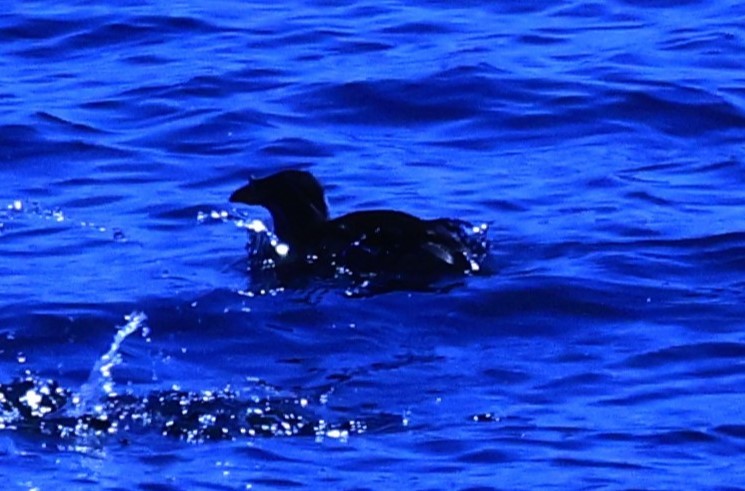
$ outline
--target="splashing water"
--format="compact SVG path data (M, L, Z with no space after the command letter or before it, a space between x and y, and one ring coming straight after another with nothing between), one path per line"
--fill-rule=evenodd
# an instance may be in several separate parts
M0 232L3 230L5 221L9 222L23 216L31 217L70 226L79 226L80 228L92 230L99 233L112 233L112 239L116 242L127 242L127 238L123 230L118 227L110 227L90 221L83 220L76 222L69 217L64 211L58 208L49 209L44 207L39 203L34 201L15 199L4 207L0 207Z
M0 382L0 430L44 435L49 438L41 445L54 444L58 449L86 453L95 452L105 444L106 438L118 434L131 439L146 431L196 444L219 440L264 437L310 437L320 441L327 439L346 441L350 436L375 431L390 431L403 426L400 415L382 412L364 413L332 420L319 416L314 409L326 409L330 392L310 397L305 395L267 396L262 388L259 394L246 394L244 390L234 390L227 386L223 389L195 391L183 390L175 385L169 390L159 390L139 395L133 392L118 394L114 385L112 369L121 363L120 349L125 340L137 331L147 333L146 314L134 312L125 317L126 324L118 328L108 351L96 362L86 383L76 392L60 386L57 381L37 377L28 369L20 378L8 383Z
M111 398L117 395L114 388L114 382L111 371L116 366L120 364L122 360L119 352L121 345L125 339L140 329L141 329L148 317L142 312L134 312L124 317L127 324L119 327L109 350L97 361L92 370L88 380L81 388L78 394L73 397L73 402L78 416L87 413L101 414L104 409L99 402L102 395Z

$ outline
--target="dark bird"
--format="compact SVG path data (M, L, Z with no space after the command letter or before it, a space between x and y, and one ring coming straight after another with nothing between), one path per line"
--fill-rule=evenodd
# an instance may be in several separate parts
M311 173L298 170L284 170L261 179L251 179L249 183L232 193L229 201L261 206L268 210L273 220L275 234L287 247L283 261L296 265L300 263L324 266L356 276L385 274L398 276L415 275L421 277L431 277L447 274L469 274L479 270L479 261L485 251L485 241L483 237L476 248L473 226L465 221L445 218L425 220L404 212L391 210L370 210L353 212L330 220L323 188Z

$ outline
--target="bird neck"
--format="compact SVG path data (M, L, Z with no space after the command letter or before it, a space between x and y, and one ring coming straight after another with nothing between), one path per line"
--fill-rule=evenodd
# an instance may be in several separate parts
M272 207L269 210L273 220L275 233L280 240L292 248L299 249L303 249L305 245L311 243L318 234L318 231L328 219L311 207L300 209L294 208L290 211L286 210L281 207Z

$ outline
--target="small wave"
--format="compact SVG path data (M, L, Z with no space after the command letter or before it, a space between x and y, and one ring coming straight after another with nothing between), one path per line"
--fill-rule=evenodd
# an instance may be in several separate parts
M203 20L189 17L165 16L130 16L126 20L112 19L102 22L97 22L94 28L73 31L69 36L58 39L60 49L70 50L99 49L105 46L128 45L149 45L163 42L163 37L182 36L186 33L193 34L209 34L216 31L215 27ZM157 36L153 35L157 32Z
M650 87L646 90L628 90L612 92L608 95L610 100L617 99L607 107L606 114L627 121L637 121L671 135L687 137L698 137L706 133L719 133L726 131L745 128L745 111L728 100L700 89L680 87Z
M704 3L700 0L683 0L679 1L675 0L620 0L620 3L630 5L628 6L643 8L645 9L650 8L666 9L671 8L680 8L686 6Z
M11 25L0 27L0 33L5 39L12 40L40 40L62 36L75 32L88 23L95 20L91 18L83 19L78 19L74 17L65 18L57 17L46 17L26 16Z
M396 80L356 81L332 86L322 85L286 100L289 104L295 104L306 112L310 110L316 112L319 117L336 122L372 125L428 124L471 120L484 110L479 104L483 99L480 95L492 88L494 84L473 79L454 78L445 74L435 74L417 82Z
M100 132L93 127L72 122L59 120L42 115L41 119L53 124L53 128L45 129L43 124L22 124L0 125L0 169L4 167L15 169L28 163L32 165L42 162L55 161L61 156L100 159L120 158L126 153L117 147L98 140L91 139L91 133Z
M624 366L635 368L652 368L674 364L679 364L683 366L689 366L698 362L706 362L714 360L731 359L742 359L745 355L745 344L726 342L710 342L668 347L652 352L634 356L624 362ZM733 373L738 371L734 366Z
M272 142L261 149L262 153L275 156L316 158L321 157L327 157L333 154L331 151L318 144L302 138L281 138Z
M46 111L41 111L36 113L36 117L42 122L47 124L54 125L57 132L65 131L73 135L87 134L90 135L100 135L106 133L106 132L91 125L70 120Z

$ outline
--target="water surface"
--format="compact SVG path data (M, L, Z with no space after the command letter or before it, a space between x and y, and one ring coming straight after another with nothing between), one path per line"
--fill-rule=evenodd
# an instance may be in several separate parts
M114 4L27 2L11 5L0 19L0 315L0 477L15 489L399 489L732 489L745 487L742 453L745 449L744 204L745 79L742 69L744 7L739 2L579 2L514 4L507 2L330 3L158 2L132 1ZM308 168L327 186L332 215L365 208L396 208L428 218L453 217L490 225L491 274L468 277L453 288L425 292L404 290L352 299L332 283L264 292L246 275L246 232L239 224L269 218L263 210L232 207L226 197L252 174L263 175L284 168Z

